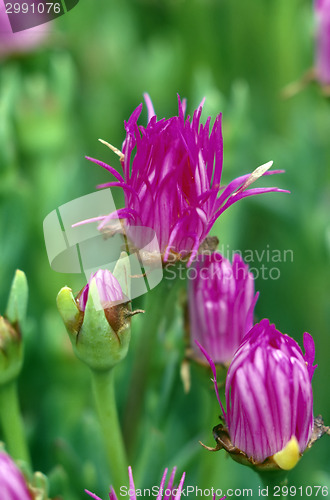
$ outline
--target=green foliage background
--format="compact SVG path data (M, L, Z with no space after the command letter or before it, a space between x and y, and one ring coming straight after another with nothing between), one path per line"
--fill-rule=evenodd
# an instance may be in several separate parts
M329 374L330 330L329 326L330 180L330 106L317 84L311 84L289 99L282 98L283 87L299 79L313 65L314 25L312 2L305 0L149 0L82 0L71 12L49 24L50 34L45 44L31 53L0 60L0 308L3 312L11 280L16 268L26 271L30 289L29 318L25 331L25 365L19 384L22 408L35 469L49 474L52 496L62 494L65 500L86 499L83 488L89 488L105 498L111 478L108 473L99 429L94 410L88 373L74 357L55 305L56 293L67 284L77 293L84 284L83 276L58 274L50 269L44 245L42 225L45 215L64 203L95 190L95 186L110 179L106 172L83 159L86 154L119 166L115 156L96 140L100 137L119 147L124 139L124 121L141 101L143 92L151 95L158 117L174 115L177 109L176 93L187 98L190 114L205 96L204 118L223 112L224 156L224 183L272 159L275 168L286 169L286 174L259 181L259 185L275 185L292 191L292 195L270 194L239 202L219 219L212 232L225 248L245 250L293 250L293 261L262 264L280 268L279 280L257 278L256 289L262 292L256 308L257 319L267 317L302 345L302 332L309 331L315 339L318 368L313 381L315 414L321 413L330 424ZM180 473L187 470L186 484L219 488L258 488L259 478L251 471L225 458L224 452L211 454L198 445L198 439L212 446L212 427L217 424L219 411L207 374L192 366L192 390L185 395L179 374L183 353L181 316L178 307L169 312L175 318L169 333L161 328L154 346L148 389L143 395L143 413L141 423L131 422L136 433L130 452L137 487L158 484L164 467L177 465ZM290 474L290 485L329 485L330 448L328 438L323 437ZM128 358L117 370L117 395L121 414L124 418L140 318L133 318L133 340ZM117 192L118 207L123 198Z

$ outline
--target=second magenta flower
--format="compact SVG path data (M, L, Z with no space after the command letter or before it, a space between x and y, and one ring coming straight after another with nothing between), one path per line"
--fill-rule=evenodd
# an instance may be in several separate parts
M200 342L212 358L215 363L223 363L230 362L246 333L252 328L254 309L257 297L254 290L254 277L239 254L234 254L232 264L218 252L208 255L199 255L194 266L196 273L189 282L188 289L190 342L195 356L199 360L204 359L194 341Z

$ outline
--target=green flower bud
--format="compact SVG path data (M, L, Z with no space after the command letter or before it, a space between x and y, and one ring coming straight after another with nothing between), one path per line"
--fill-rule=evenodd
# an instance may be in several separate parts
M89 282L81 291L75 299L71 290L67 286L61 289L57 298L57 305L69 335L75 354L92 369L98 371L106 371L122 360L127 355L130 339L130 317L140 311L132 312L128 296L124 294L122 287L117 279L110 271L101 269L91 276ZM120 273L121 277L129 277L128 260L124 256L119 262L113 273ZM128 295L128 287L123 286Z
M21 334L21 330L26 314L28 291L27 281L25 275L22 271L17 270L11 288L5 316L0 316L0 385L4 385L11 381L16 379L20 373L23 362L23 347Z

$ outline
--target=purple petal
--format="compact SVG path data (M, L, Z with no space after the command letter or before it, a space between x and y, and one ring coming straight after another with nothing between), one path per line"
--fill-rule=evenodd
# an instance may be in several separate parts
M313 376L314 372L317 367L317 365L312 366L315 360L315 346L313 338L309 333L305 332L303 337L303 341L305 352L304 358L306 363L309 375L311 381Z
M95 500L103 500L95 494L86 489L84 491ZM110 499L111 500L113 500L111 496Z
M227 420L227 416L222 404L219 394L218 387L216 370L214 362L212 360L206 351L198 342L199 341L195 341L197 345L207 360L209 364L213 374L214 378L212 381L214 384L215 392L225 420Z

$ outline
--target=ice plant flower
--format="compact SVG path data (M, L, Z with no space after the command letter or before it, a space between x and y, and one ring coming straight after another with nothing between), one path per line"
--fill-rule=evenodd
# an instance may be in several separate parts
M315 10L317 23L316 40L316 76L320 83L325 86L330 85L330 0L315 0Z
M59 293L57 299L58 308L68 332L76 355L90 367L95 370L107 370L120 361L126 356L130 340L130 317L140 311L132 312L129 299L122 289L118 279L108 270L99 269L96 273L92 274L87 284L75 299L69 287L64 287Z
M9 455L3 451L0 450L0 484L1 498L5 500L31 500L32 498L23 475Z
M305 356L294 339L278 331L266 318L250 330L235 354L228 371L226 382L226 413L223 408L218 394L215 367L207 352L202 347L202 351L207 358L215 377L215 388L223 413L226 426L221 425L214 427L214 433L219 449L225 448L235 460L258 467L288 470L294 467L307 446L312 435L314 422L313 417L313 397L311 381L316 366L313 366L315 351L313 339L308 333L304 334Z
M194 265L196 272L188 282L188 297L190 342L195 359L200 360L205 360L195 342L196 339L207 351L215 363L223 363L230 362L245 335L253 327L253 320L254 308L257 298L254 292L254 277L239 254L234 254L232 264L217 251L211 254L199 255Z
M150 98L146 93L145 98L148 111L148 123L146 127L137 124L142 110L142 102L134 111L125 125L126 135L121 152L109 144L105 143L119 155L123 171L123 176L114 168L93 158L86 157L110 172L117 180L98 186L100 188L117 186L123 188L126 206L111 214L94 218L84 222L101 221L98 229L103 230L115 219L121 219L127 228L134 226L148 227L155 231L164 263L180 259L188 259L188 266L217 219L230 205L245 197L273 191L285 191L274 187L248 189L257 178L263 175L277 173L282 171L268 171L273 162L260 166L251 174L244 175L233 180L226 186L221 186L223 159L223 144L221 122L221 113L217 116L210 133L211 118L208 117L205 124L200 124L203 102L195 111L192 118L185 118L186 102L178 98L178 116L157 120Z

